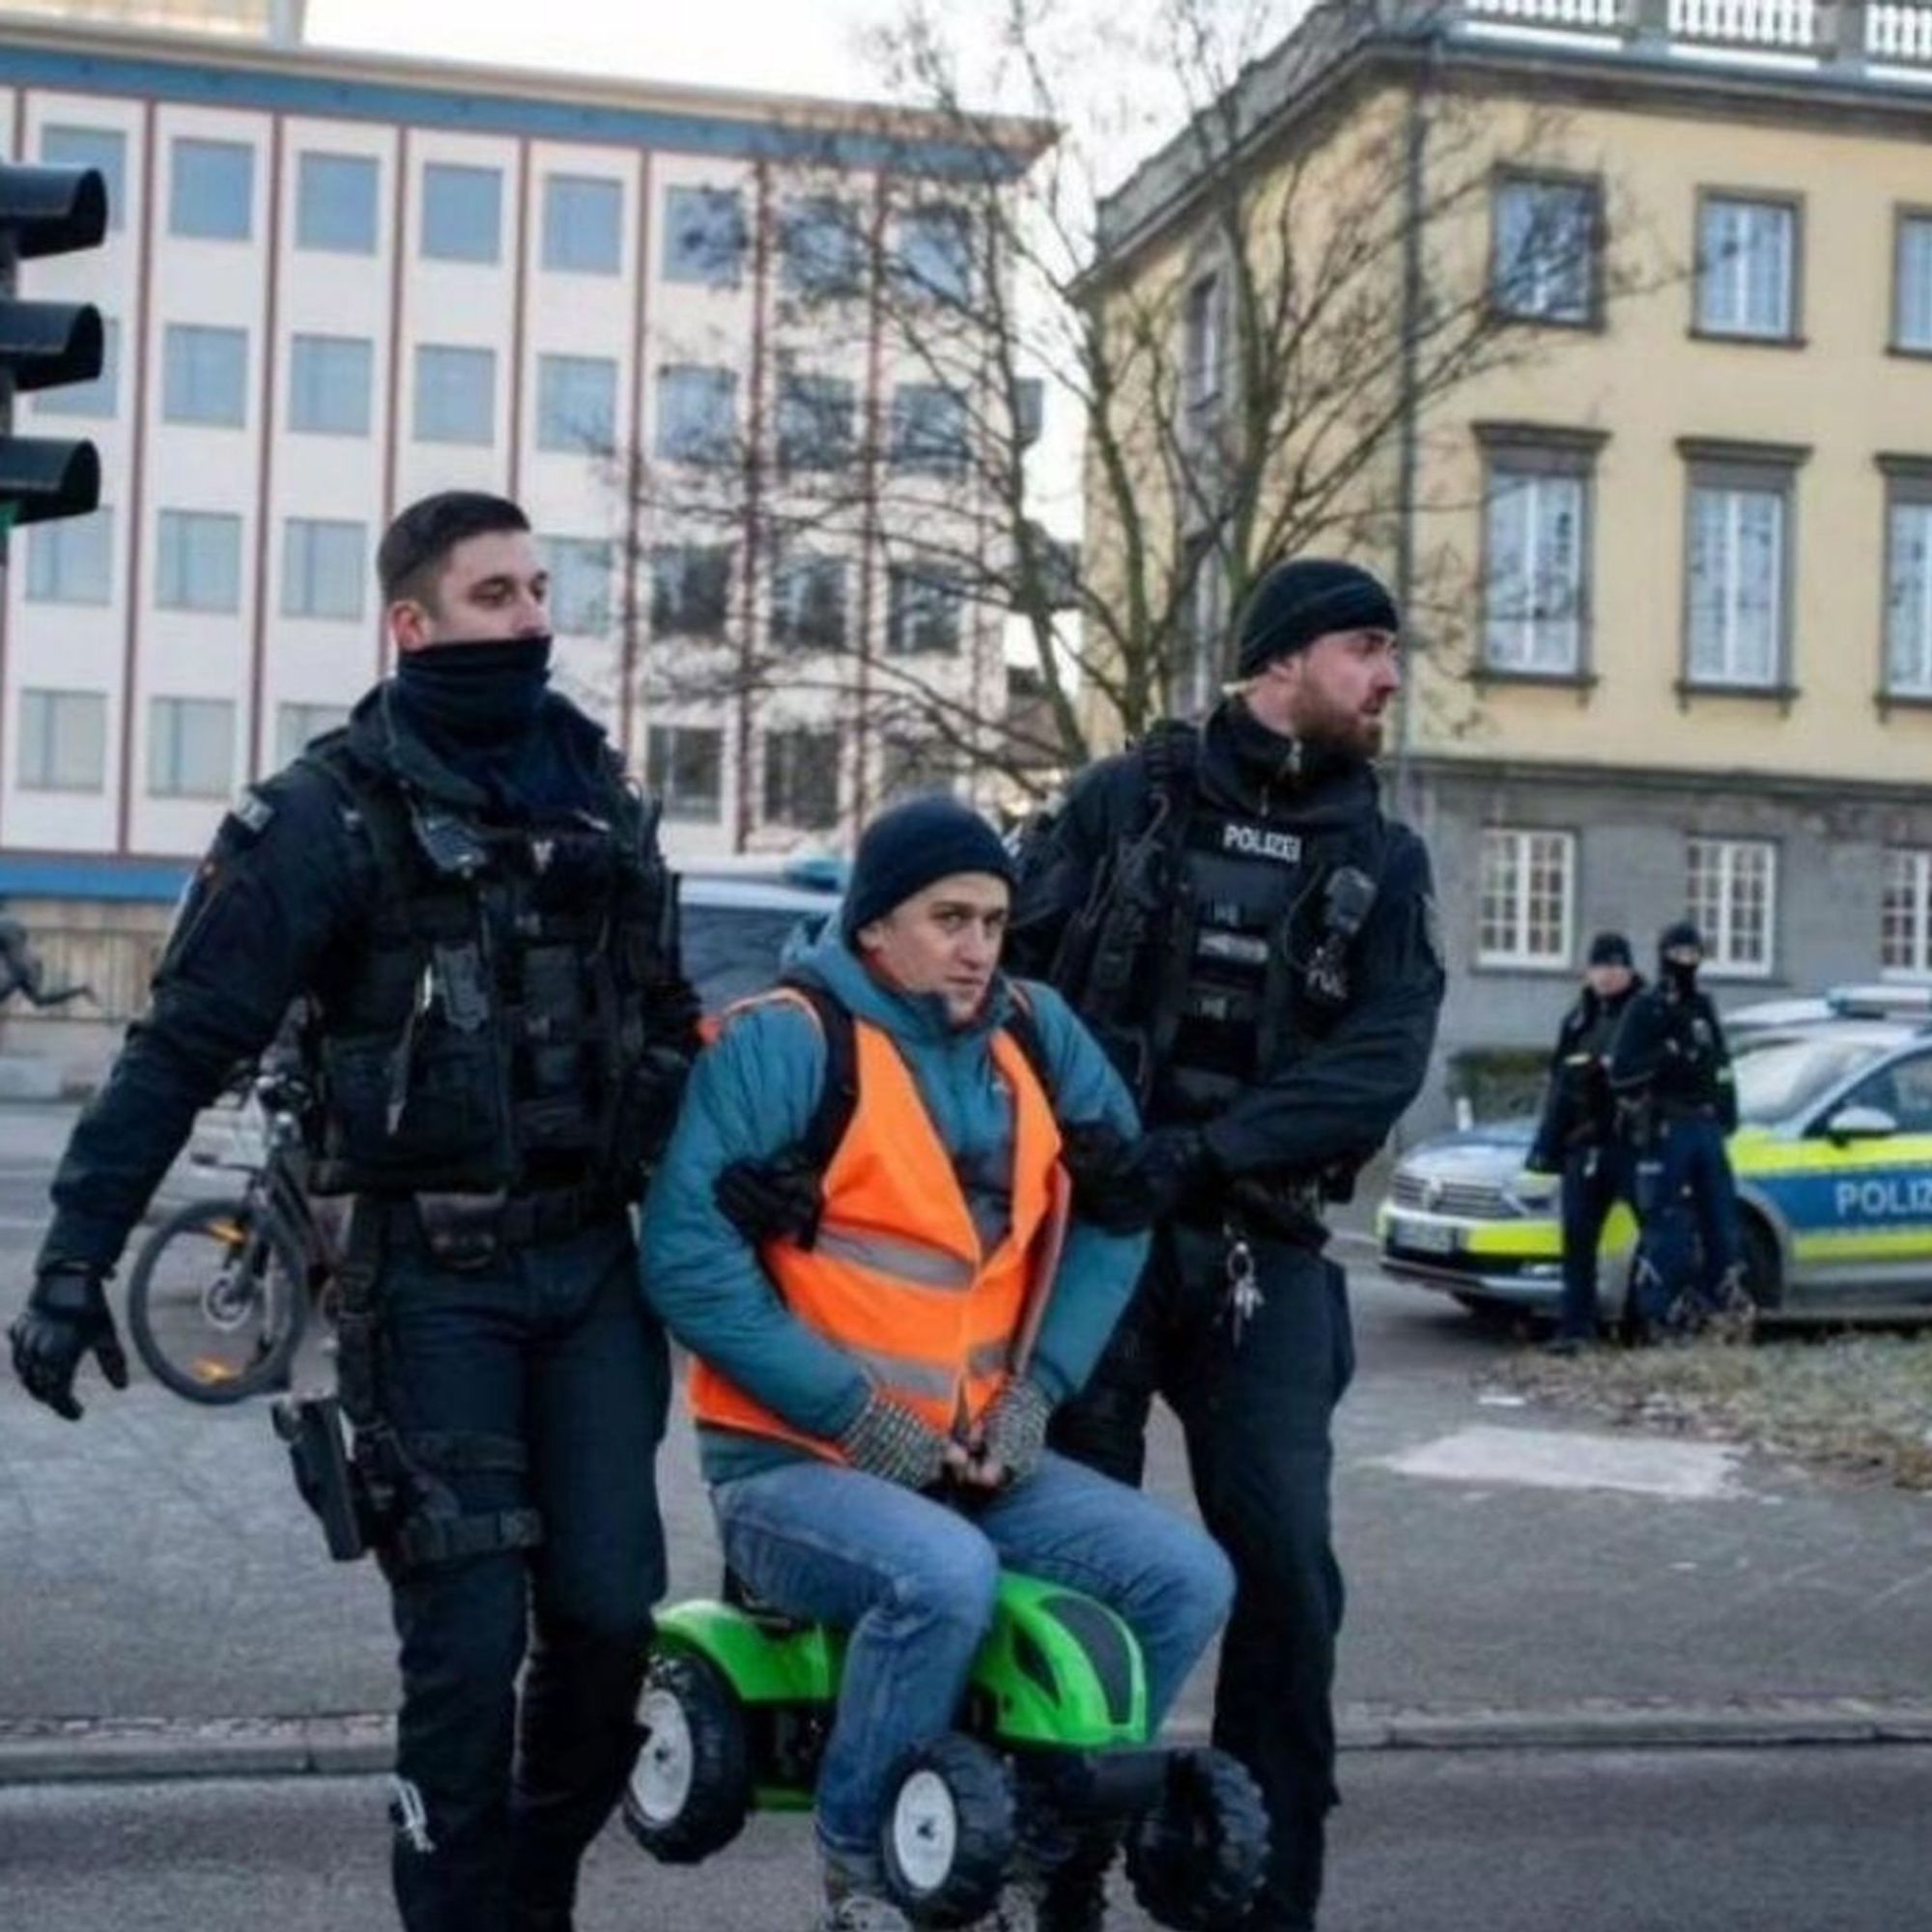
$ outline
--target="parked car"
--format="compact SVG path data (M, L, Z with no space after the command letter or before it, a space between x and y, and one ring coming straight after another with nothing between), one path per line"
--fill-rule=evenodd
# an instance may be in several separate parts
M842 862L811 860L798 862L771 861L696 868L680 875L683 959L706 1010L712 1012L772 983L785 950L795 937L813 937L838 905L845 872ZM229 1096L199 1113L183 1156L170 1177L169 1197L233 1190L235 1172L258 1167L265 1152L264 1117L252 1092Z
M1859 1016L1860 1001L1826 999L1825 1014L1733 1030L1741 1125L1728 1143L1739 1190L1747 1284L1761 1309L1855 1316L1932 1308L1932 1026L1910 1018ZM1561 1237L1554 1179L1523 1172L1534 1122L1522 1119L1482 1125L1424 1143L1397 1163L1376 1223L1385 1271L1486 1314L1516 1309L1553 1315L1561 1292ZM1619 1206L1606 1224L1600 1255L1599 1306L1605 1320L1622 1311L1636 1232L1630 1211Z

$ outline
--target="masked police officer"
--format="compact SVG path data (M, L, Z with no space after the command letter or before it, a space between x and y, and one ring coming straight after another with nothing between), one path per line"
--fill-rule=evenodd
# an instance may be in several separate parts
M1156 1242L1135 1301L1089 1387L1056 1417L1055 1446L1126 1481L1140 1480L1151 1398L1163 1393L1183 1423L1202 1515L1234 1559L1239 1589L1222 1651L1213 1736L1254 1772L1270 1808L1269 1878L1247 1927L1312 1928L1321 1887L1325 1814L1336 1801L1331 1687L1343 1585L1330 1542L1331 1417L1353 1368L1343 1271L1324 1258L1323 1200L1343 1196L1423 1082L1443 990L1427 856L1419 838L1381 816L1371 764L1400 683L1395 605L1373 576L1345 562L1299 558L1269 571L1240 619L1236 687L1199 730L1171 723L1077 780L1059 814L1026 838L1011 947L1018 969L1053 980L1115 1056L1152 1130L1118 1154L1097 1129L1081 1151L1082 1205L1121 1226L1154 1224ZM1067 1928L1100 1923L1099 1885L1077 1863L1066 1867L1041 1924Z
M1632 1002L1613 1042L1609 1073L1634 1151L1635 1195L1641 1228L1634 1290L1641 1333L1652 1336L1694 1332L1719 1315L1735 1328L1747 1327L1752 1307L1743 1280L1735 1185L1725 1144L1739 1122L1730 1054L1714 1006L1696 982L1705 949L1697 926L1685 920L1665 927L1659 938L1659 980Z
M1549 1346L1553 1352L1571 1353L1596 1339L1598 1252L1603 1227L1616 1201L1632 1199L1629 1151L1621 1133L1608 1077L1610 1049L1622 1016L1642 985L1628 940L1621 932L1603 932L1590 943L1583 991L1562 1021L1549 1065L1543 1111L1525 1167L1531 1172L1560 1176L1564 1282L1558 1326Z
M341 1280L340 1403L356 1427L348 1466L327 1404L293 1406L305 1491L328 1514L337 1555L373 1544L392 1589L402 1671L392 1873L403 1922L414 1932L568 1932L580 1856L612 1808L635 1750L633 1712L664 1554L652 1466L668 1393L666 1342L639 1294L629 1207L674 1109L696 1018L675 953L674 891L657 850L654 814L628 788L599 727L547 687L547 581L522 510L496 497L457 492L415 503L384 534L377 565L398 665L338 730L240 799L200 866L155 978L150 1006L75 1130L52 1187L55 1210L26 1311L11 1330L15 1371L32 1395L73 1419L75 1369L90 1351L117 1388L127 1371L102 1284L193 1120L239 1062L261 1052L298 994L308 998L319 1105L314 1185L352 1198Z

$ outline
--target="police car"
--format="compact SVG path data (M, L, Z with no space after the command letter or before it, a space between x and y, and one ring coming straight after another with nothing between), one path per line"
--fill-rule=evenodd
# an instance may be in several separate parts
M1922 988L1844 989L1789 1015L1747 1010L1727 1016L1742 1122L1728 1143L1738 1188L1747 1284L1761 1309L1845 1316L1932 1311L1932 1002ZM1376 1223L1385 1272L1488 1314L1513 1309L1553 1314L1561 1292L1561 1236L1555 1180L1522 1170L1535 1123L1527 1119L1476 1127L1424 1144L1397 1164ZM1622 1310L1636 1232L1629 1209L1619 1206L1607 1221L1600 1253L1599 1304L1606 1320Z

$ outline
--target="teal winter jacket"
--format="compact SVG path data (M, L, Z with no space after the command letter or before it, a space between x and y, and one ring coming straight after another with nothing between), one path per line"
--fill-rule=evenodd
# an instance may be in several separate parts
M801 1140L817 1107L825 1076L826 1049L816 1019L795 1001L770 1001L736 1010L694 1067L675 1131L651 1184L641 1223L641 1273L646 1296L679 1341L787 1424L815 1437L834 1438L854 1420L867 1394L867 1377L850 1353L804 1324L785 1307L753 1249L716 1205L715 1182L732 1161L769 1159ZM992 1033L1011 1009L1012 982L997 977L980 1016L954 1026L938 996L905 994L879 981L839 938L821 941L796 962L861 1019L887 1032L904 1056L940 1139L952 1156L983 1238L997 1236L1010 1192L1013 1105L991 1056ZM1052 1287L1029 1372L1053 1403L1084 1385L1136 1284L1149 1237L1107 1234L1075 1214ZM1024 981L1061 1123L1104 1120L1129 1137L1139 1130L1131 1100L1103 1052L1055 991ZM705 1476L720 1483L805 1453L776 1438L702 1427L699 1445Z

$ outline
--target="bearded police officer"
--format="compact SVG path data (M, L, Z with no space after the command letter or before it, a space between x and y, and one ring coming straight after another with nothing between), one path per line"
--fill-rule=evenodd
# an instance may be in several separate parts
M1666 926L1659 937L1659 980L1635 998L1618 1027L1608 1071L1634 1151L1635 1199L1641 1225L1634 1283L1639 1333L1650 1338L1693 1332L1722 1315L1725 1335L1740 1335L1750 1326L1752 1305L1743 1281L1735 1184L1725 1143L1739 1120L1730 1054L1714 1005L1696 982L1704 952L1700 930L1687 919Z
M1055 1446L1126 1481L1140 1480L1151 1398L1162 1393L1184 1424L1201 1512L1235 1561L1239 1588L1221 1657L1213 1735L1258 1776L1270 1809L1272 1850L1267 1885L1245 1926L1312 1928L1321 1888L1325 1814L1336 1801L1331 1687L1343 1588L1330 1539L1331 1416L1353 1369L1344 1274L1323 1256L1323 1202L1342 1196L1422 1084L1443 990L1427 854L1417 838L1380 815L1371 764L1400 683L1396 607L1373 576L1345 562L1301 558L1271 569L1242 614L1236 686L1198 730L1170 722L1076 781L1062 810L1025 839L1011 948L1017 969L1052 980L1112 1052L1152 1129L1124 1151L1096 1127L1079 1148L1082 1206L1117 1226L1154 1224L1156 1245L1133 1304L1090 1386L1055 1417ZM1100 1923L1097 1887L1070 1866L1043 1922L1068 1928Z
M1552 1352L1569 1354L1595 1341L1598 1330L1598 1257L1603 1227L1616 1202L1632 1199L1629 1150L1620 1128L1608 1076L1611 1047L1624 1013L1644 982L1635 972L1630 942L1621 932L1596 934L1588 952L1584 988L1562 1021L1549 1065L1543 1109L1525 1169L1560 1177L1564 1281L1557 1330L1548 1346Z
M156 973L150 1004L67 1149L29 1307L12 1330L14 1369L32 1394L73 1418L75 1368L90 1351L115 1387L127 1373L102 1284L200 1107L270 1040L293 1000L306 997L319 1102L312 1181L352 1199L340 1283L340 1400L356 1432L347 1455L330 1402L295 1403L278 1418L338 1556L374 1547L392 1589L402 1671L392 1873L402 1919L414 1932L568 1932L580 1855L610 1813L635 1753L633 1712L664 1555L652 1467L668 1392L666 1342L639 1293L629 1207L675 1108L696 1015L676 956L673 892L647 810L596 724L548 689L547 581L522 510L497 497L459 492L416 502L384 534L377 566L398 665L338 730L240 799L200 867Z

